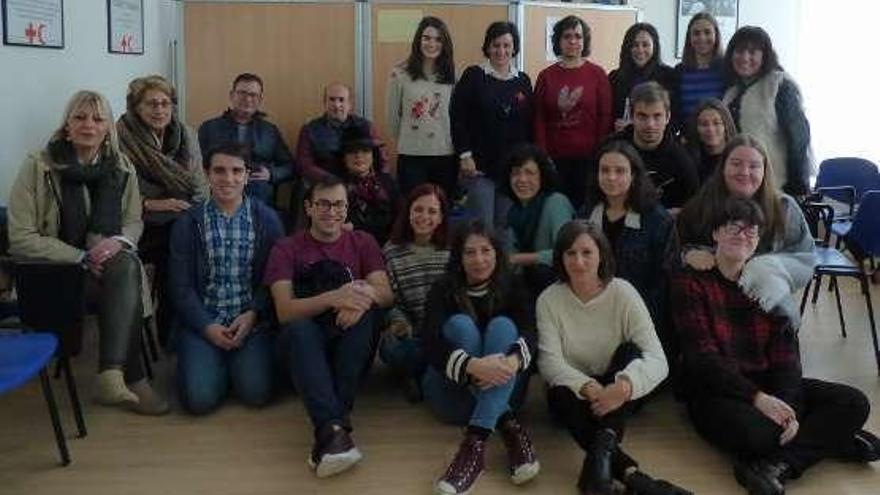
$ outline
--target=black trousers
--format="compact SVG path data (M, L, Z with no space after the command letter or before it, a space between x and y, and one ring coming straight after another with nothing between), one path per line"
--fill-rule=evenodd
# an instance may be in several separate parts
M553 160L557 170L559 191L566 195L570 200L576 211L578 211L584 203L588 179L595 175L595 167L592 160L586 157L574 158L558 158L554 157Z
M445 193L449 201L455 201L457 194L457 182L460 165L456 156L426 156L398 155L397 177L402 196L406 197L413 188L423 183L433 183L441 187Z
M854 455L854 435L864 424L870 412L870 403L861 391L850 386L813 379L803 378L802 383L802 402L795 408L800 428L794 439L784 446L779 446L779 437L784 429L764 415L750 403L719 396L704 396L691 399L688 403L688 411L698 433L711 443L743 459L766 459L786 462L797 477L805 470L825 458L846 458Z
M548 389L548 404L552 418L567 429L574 439L583 450L588 451L597 432L604 429L612 429L617 435L618 441L622 440L625 430L626 422L638 407L638 401L628 401L616 410L601 417L597 416L592 412L589 402L581 399L567 387L555 386ZM631 343L624 343L617 348L607 371L602 375L594 378L604 385L613 383L616 373L622 370L633 360L641 357L642 353L638 347ZM613 458L614 470L618 472L636 463L619 449Z
M159 224L145 223L139 246L139 253L142 260L145 264L152 264L154 268L154 273L151 286L157 305L155 312L155 318L159 341L163 348L168 349L171 344L170 338L172 314L171 304L168 298L168 265L170 234L174 221Z

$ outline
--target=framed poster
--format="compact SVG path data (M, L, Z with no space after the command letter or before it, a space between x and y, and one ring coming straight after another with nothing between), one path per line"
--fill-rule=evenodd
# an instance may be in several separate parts
M4 45L11 45L59 49L64 48L64 29L63 0L2 0L3 41Z
M107 0L108 22L108 52L113 53L142 55L144 51L144 45L143 41L144 29L143 0Z
M717 20L721 34L721 46L723 51L729 39L735 32L738 26L738 10L739 0L678 0L677 21L677 32L676 55L678 59L682 57L688 23L692 16L700 12L709 12Z

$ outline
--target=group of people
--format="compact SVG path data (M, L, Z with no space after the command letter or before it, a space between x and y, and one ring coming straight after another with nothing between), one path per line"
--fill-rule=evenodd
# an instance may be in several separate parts
M555 23L551 43L560 60L541 72L535 84L512 64L521 43L514 23L490 24L482 48L487 60L456 77L451 35L442 19L425 16L416 30L409 57L390 74L387 122L398 147L397 180L385 171L386 153L374 124L352 113L352 89L337 82L324 88L325 114L303 125L294 155L262 111L263 81L255 74L241 74L231 84L229 109L191 135L177 116L175 88L158 75L135 79L129 86L126 113L116 121L104 96L83 90L72 97L48 146L28 156L9 195L9 233L11 254L82 264L99 313L98 402L158 416L170 408L145 377L138 352L145 318L155 317L166 347L176 351L180 403L194 415L218 408L231 391L248 406L264 406L274 397L276 363L291 378L315 430L309 463L320 478L346 471L363 458L352 437L354 404L359 384L377 355L395 372L408 399L422 401L444 421L466 425L458 451L433 490L444 495L469 493L484 470L486 445L496 429L506 447L510 482L523 485L541 471L534 445L518 414L536 370L546 382L549 412L586 453L577 486L585 494L609 494L617 483L638 494L685 494L688 490L647 475L621 446L627 419L647 404L662 383L671 382L701 436L735 456L735 477L751 494L782 494L786 483L826 456L869 463L880 458L880 441L862 428L870 413L867 397L852 387L803 377L796 338L800 322L792 297L813 275L813 240L794 196L808 192L809 131L796 86L780 66L767 33L755 26L738 29L722 56L717 21L701 12L688 25L684 62L674 69L662 65L656 28L636 23L625 34L618 69L610 74L588 60L592 32L583 20L571 15ZM302 200L303 227L288 234L272 205L273 187L296 176L307 184ZM455 219L450 210L463 193L469 215Z

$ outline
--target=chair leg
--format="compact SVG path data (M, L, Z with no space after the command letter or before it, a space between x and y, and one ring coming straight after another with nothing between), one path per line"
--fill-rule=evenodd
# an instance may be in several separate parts
M151 362L151 357L148 348L148 344L142 340L140 345L144 371L148 379L153 380L153 372Z
M72 408L73 408L79 436L80 438L84 437L88 434L76 385L70 365L69 358L65 357L58 357L58 365L64 372L67 386Z
M837 282L837 277L832 275L830 279L829 285L833 285L833 286L840 323L841 334L843 338L847 337L843 312L840 297L839 289L839 285Z
M68 466L71 461L59 415L57 405L51 388L51 384L45 368L40 371L41 386L48 408L55 436L57 447L60 453L62 466Z
M862 272L860 279L862 286L865 291L866 305L867 305L869 322L876 361L878 369L878 375L880 375L880 347L878 347L878 340L874 315L873 307L866 274Z
M807 283L803 290L803 294L800 306L800 314L803 315L807 299L809 295L810 290L813 280L812 276Z
M811 304L814 305L817 303L818 295L819 290L821 286L822 274L818 274L815 276L816 280L814 288L814 292L813 292Z
M152 362L157 362L159 359L158 345L156 341L156 335L152 328L156 320L152 317L151 317L144 320L144 328L143 326L144 339L147 344Z

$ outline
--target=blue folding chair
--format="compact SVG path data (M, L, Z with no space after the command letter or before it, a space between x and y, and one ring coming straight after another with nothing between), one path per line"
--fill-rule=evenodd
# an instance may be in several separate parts
M17 334L0 334L0 395L20 387L39 374L44 397L48 407L57 445L61 458L62 465L67 466L71 462L62 426L59 417L57 406L46 369L55 354L58 344L57 338L52 333L21 333Z

